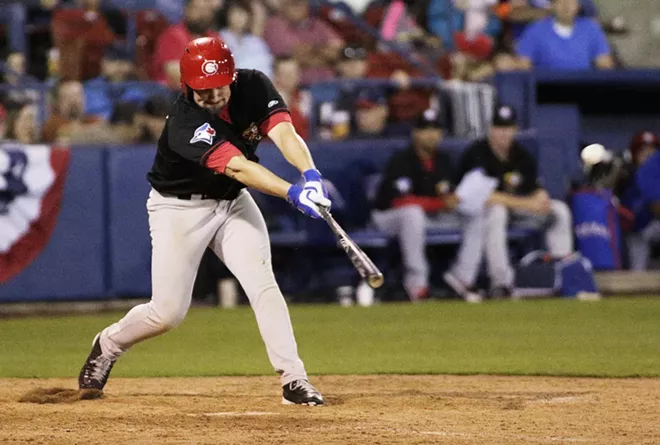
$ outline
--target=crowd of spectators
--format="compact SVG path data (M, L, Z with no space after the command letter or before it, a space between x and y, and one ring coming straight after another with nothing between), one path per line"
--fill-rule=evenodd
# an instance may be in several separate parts
M169 100L180 88L179 58L186 43L196 37L218 35L233 49L238 67L261 70L274 81L293 110L295 127L306 137L338 139L408 134L415 119L428 107L442 108L441 92L436 87L415 85L413 80L437 75L445 80L487 82L496 72L535 69L610 69L616 65L592 0L351 0L322 2L313 0L34 0L19 2L0 0L7 13L0 22L3 82L0 101L10 114L30 104L37 104L40 92L31 79L52 86L43 111L33 119L38 142L134 142L147 112L147 104ZM329 81L338 81L337 94L315 104L308 87ZM362 87L357 80L383 79L383 87ZM156 98L153 91L131 81L149 81L161 86Z

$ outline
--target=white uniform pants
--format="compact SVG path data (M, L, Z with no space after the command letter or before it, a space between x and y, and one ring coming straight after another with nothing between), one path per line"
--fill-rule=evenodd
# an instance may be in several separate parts
M166 197L152 189L147 204L152 244L152 298L149 303L136 306L121 320L102 331L101 344L104 354L116 358L136 343L163 333L176 326L184 319L191 302L192 291L198 267L205 250L209 245L243 286L255 315L271 364L281 376L283 385L295 380L307 378L304 366L299 357L287 306L273 274L269 239L263 216L250 194L244 189L234 201L198 200L182 200L172 197Z
M508 209L500 205L486 207L484 212L475 216L465 218L463 228L463 236L457 259L452 268L452 273L460 279L467 288L473 286L477 277L483 256L485 256L488 274L490 278L492 287L512 287L514 278L514 272L509 259L507 236L510 213ZM515 213L511 215L516 222L534 228L544 228L546 245L551 254L558 257L565 256L573 252L572 216L568 207L564 202L552 200L552 213L546 217Z

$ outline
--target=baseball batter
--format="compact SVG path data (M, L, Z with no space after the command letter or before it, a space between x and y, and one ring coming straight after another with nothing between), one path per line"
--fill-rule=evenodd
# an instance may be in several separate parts
M92 350L79 375L79 389L89 394L103 389L115 361L134 344L166 332L179 324L184 318L190 305L193 285L203 252L209 246L227 266L244 288L254 312L271 364L281 376L283 404L324 405L323 396L308 382L305 367L299 357L287 307L273 274L269 241L266 225L259 209L245 188L249 187L286 199L306 215L319 219L319 206L330 207L320 173L316 170L307 146L294 130L286 104L265 75L257 70L235 70L233 55L224 43L218 39L205 37L194 40L188 44L180 60L182 93L176 101L159 140L154 164L147 177L152 187L147 203L152 244L152 300L148 303L134 307L123 319L101 331L94 339ZM303 186L290 184L258 164L255 151L260 140L266 135L273 141L290 163L300 170L305 181Z

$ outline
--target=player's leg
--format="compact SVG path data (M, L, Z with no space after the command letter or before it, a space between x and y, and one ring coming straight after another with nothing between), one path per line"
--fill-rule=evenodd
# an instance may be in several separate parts
M485 242L484 247L488 273L491 280L491 289L510 289L513 284L514 274L513 269L510 263L507 237L509 213L506 207L499 205L495 205L488 208L485 213L485 224L484 229Z
M570 209L564 202L557 200L552 200L551 205L552 212L551 215L551 223L547 229L545 235L546 245L550 253L556 257L563 257L573 253L573 242L572 217Z
M136 343L163 333L179 324L183 320L190 304L193 285L201 257L221 222L221 216L214 210L219 206L215 200L190 201L162 196L153 190L147 204L152 242L152 298L150 302L134 307L119 321L103 330L94 342L93 350L81 372L79 383L82 388L102 389L114 361L129 348Z
M304 366L299 356L287 305L277 283L272 269L270 243L265 222L260 210L249 193L244 189L232 203L226 216L226 220L211 242L211 247L238 280L245 291L255 315L260 333L265 345L269 359L276 371L280 373L286 400L292 403L323 404L322 396L309 384Z
M480 214L465 216L461 217L462 239L457 254L456 259L449 271L444 274L443 278L448 285L459 295L468 302L475 303L482 301L482 296L473 290L477 278L483 255L485 223L485 213Z
M411 300L416 300L425 296L428 291L429 271L428 261L425 254L426 240L426 231L427 219L424 211L420 206L411 205L382 211L376 211L372 212L372 218L377 228L387 234L398 238L401 250L403 263L405 270L404 287Z

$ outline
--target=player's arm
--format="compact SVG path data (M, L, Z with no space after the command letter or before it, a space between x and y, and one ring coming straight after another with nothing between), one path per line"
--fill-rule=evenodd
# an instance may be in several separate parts
M249 187L270 195L286 199L288 190L292 185L266 168L255 162L249 160L242 155L236 155L229 160L224 169L224 174L244 184Z
M270 195L282 198L288 201L303 213L314 218L320 218L319 207L330 208L330 201L314 188L306 184L304 188L298 185L292 185L269 170L255 162L249 160L234 146L228 142L223 142L211 152L204 162L204 166L234 179L249 187Z
M268 137L272 140L289 163L298 169L302 173L310 169L314 169L315 167L311 154L305 142L297 133L291 122L284 121L277 124L268 132Z

